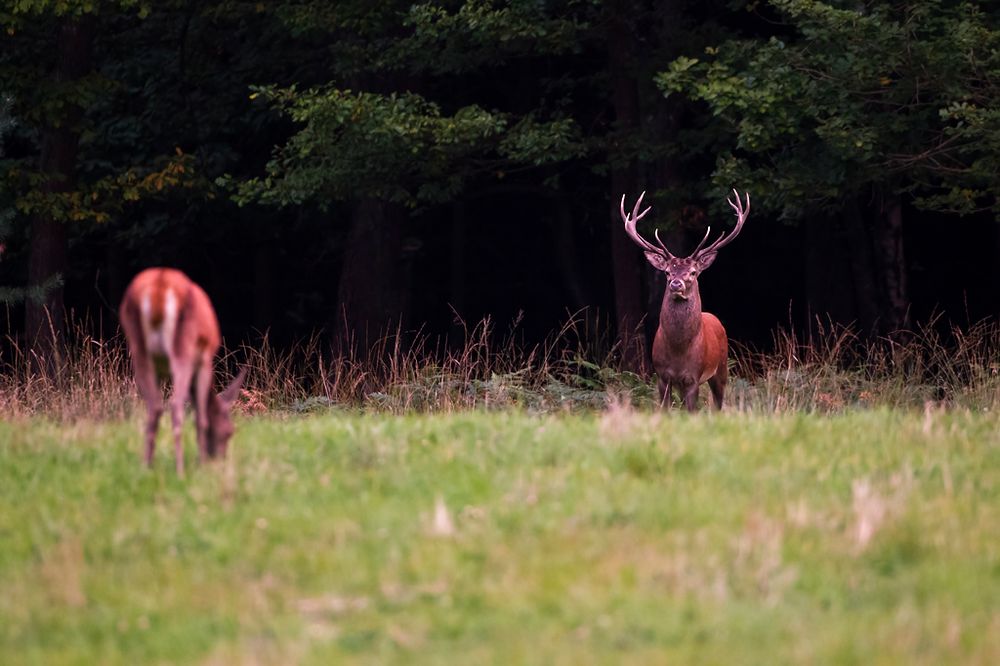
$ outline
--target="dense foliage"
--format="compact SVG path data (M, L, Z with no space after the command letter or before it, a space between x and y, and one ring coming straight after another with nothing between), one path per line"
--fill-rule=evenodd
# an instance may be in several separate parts
M61 324L65 304L80 311L96 308L112 329L111 310L129 276L144 265L179 265L210 289L230 335L272 328L286 338L325 326L350 343L369 344L374 333L395 325L455 332L454 317L514 319L527 312L528 336L539 338L571 310L601 309L625 332L656 306L659 284L621 231L617 201L646 189L668 241L683 253L710 222L728 224L722 195L734 186L754 193L753 227L706 278L712 309L724 313L740 337L759 335L792 315L794 324L823 312L868 331L905 327L943 307L954 318L996 315L989 285L997 276L997 155L1000 150L998 12L980 3L782 0L763 3L479 0L425 3L318 2L19 0L0 9L0 88L4 101L0 137L0 278L9 332L21 330L40 344ZM947 237L983 237L970 251Z
M889 2L843 3L808 0L776 0L771 3L784 27L780 34L764 39L732 39L708 50L703 58L679 57L657 81L668 92L684 92L706 103L733 134L732 150L720 155L714 178L721 184L740 181L769 194L761 203L794 220L824 204L876 188L911 194L917 206L962 214L1000 208L1000 187L996 178L1000 145L1000 118L996 106L1000 93L1000 12L981 3L945 1L901 3Z

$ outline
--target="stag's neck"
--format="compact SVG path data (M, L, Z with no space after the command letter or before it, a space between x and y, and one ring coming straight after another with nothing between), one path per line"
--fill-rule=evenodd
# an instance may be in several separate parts
M702 310L699 292L695 288L688 300L674 300L669 293L665 294L662 302L659 322L668 346L684 349L701 333L702 325Z

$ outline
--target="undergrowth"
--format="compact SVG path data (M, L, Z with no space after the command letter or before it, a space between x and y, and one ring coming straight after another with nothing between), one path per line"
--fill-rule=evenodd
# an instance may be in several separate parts
M267 334L224 352L217 374L232 375L241 364L250 370L240 403L244 412L307 412L335 408L358 409L392 413L517 408L543 412L600 409L612 398L646 409L656 405L655 378L651 370L637 374L623 367L619 346L595 344L582 322L574 318L542 344L525 347L514 334L500 335L489 318L465 330L463 343L453 347L419 333L391 332L365 352L351 346L336 354L319 333L283 349L272 344ZM806 338L784 329L776 332L769 350L758 350L733 342L726 409L762 413L790 411L836 412L859 407L923 408L927 403L976 410L992 410L1000 406L1000 324L984 322L965 328L953 327L944 332L932 325L886 337L866 340L847 327L817 325ZM0 418L11 419L42 416L58 420L123 418L137 406L126 347L120 335L100 340L83 321L70 326L66 341L52 358L41 359L11 335L0 348Z

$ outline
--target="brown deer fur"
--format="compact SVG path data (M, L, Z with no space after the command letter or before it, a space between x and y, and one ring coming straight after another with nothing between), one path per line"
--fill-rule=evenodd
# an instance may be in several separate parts
M636 224L651 208L639 213L643 196L639 198L630 217L624 211L624 195L620 208L627 234L642 248L649 263L666 275L667 285L661 306L658 329L654 338L652 354L653 365L657 373L661 407L669 402L675 388L689 411L697 410L699 386L708 382L716 408L721 409L728 377L728 339L724 328L717 317L702 310L697 277L712 264L718 251L738 235L749 214L749 194L744 207L737 193L735 202L729 202L737 213L737 225L729 235L724 234L708 247L702 248L710 233L710 228L694 252L687 257L679 258L669 252L656 233L657 246L648 242L636 231Z
M160 382L169 373L173 384L170 406L177 474L184 475L182 432L184 404L190 393L193 403L200 460L225 456L233 430L230 412L245 375L245 368L222 393L212 391L215 357L221 344L221 337L215 311L206 293L182 272L168 268L150 268L137 275L126 290L119 311L120 321L127 340L138 390L147 407L145 434L145 461L148 466L152 463L159 420L164 408Z

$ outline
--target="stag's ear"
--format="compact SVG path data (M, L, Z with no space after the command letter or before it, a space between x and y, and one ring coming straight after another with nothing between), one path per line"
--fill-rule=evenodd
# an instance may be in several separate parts
M655 268L660 271L667 271L669 267L668 260L660 254L648 251L644 253L648 262Z
M225 404L230 405L234 403L239 395L239 391L247 374L247 369L245 365L228 386L219 395L219 399Z
M697 259L697 263L700 271L703 271L709 267L714 261L717 255L717 252L709 252L699 256Z

